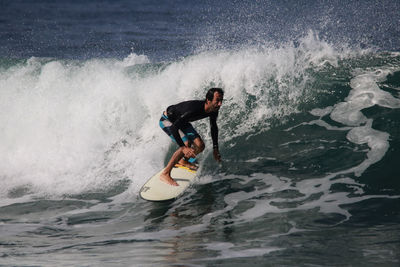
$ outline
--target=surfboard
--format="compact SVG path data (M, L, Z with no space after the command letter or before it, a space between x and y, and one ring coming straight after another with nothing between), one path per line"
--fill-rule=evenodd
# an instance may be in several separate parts
M151 201L164 201L174 199L181 195L189 186L193 181L196 176L197 171L188 168L180 165L175 165L171 172L171 176L180 186L173 186L166 183L160 180L159 177L163 170L162 170L153 176L144 184L140 190L140 197L146 200Z

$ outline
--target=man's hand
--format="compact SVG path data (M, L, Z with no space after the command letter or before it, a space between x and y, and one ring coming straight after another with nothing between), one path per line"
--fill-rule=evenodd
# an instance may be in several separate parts
M195 158L196 156L194 149L189 147L184 146L182 150L183 153L186 158Z
M213 149L213 155L215 160L220 163L221 162L222 162L221 156L217 147Z

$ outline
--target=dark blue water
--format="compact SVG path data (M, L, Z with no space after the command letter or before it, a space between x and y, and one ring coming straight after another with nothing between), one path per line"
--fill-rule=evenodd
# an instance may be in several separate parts
M0 14L0 266L242 266L246 264L260 266L398 266L400 261L400 169L397 162L400 157L400 3L395 1L34 1L1 1ZM224 163L219 165L212 158L208 121L199 121L194 124L206 143L206 149L200 157L199 175L192 187L176 200L163 203L146 202L138 197L138 190L150 176L162 168L176 148L158 126L159 115L168 105L191 99L203 99L207 89L215 86L225 88L225 99L218 119L220 148Z
M1 1L1 56L14 58L45 57L86 59L96 57L110 57L123 58L133 51L138 54L144 54L157 60L188 56L196 51L214 48L236 48L251 45L273 44L278 45L287 41L297 42L298 38L311 30L317 32L320 37L337 45L344 43L352 46L365 48L372 47L393 51L397 51L400 45L399 34L399 19L398 15L399 3L395 1L365 1L354 3L343 1L281 1L277 4L273 1L67 1L15 1Z

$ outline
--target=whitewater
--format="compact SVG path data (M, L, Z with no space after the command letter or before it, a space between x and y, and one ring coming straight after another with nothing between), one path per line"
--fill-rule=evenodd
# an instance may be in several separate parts
M160 114L168 105L191 98L203 99L205 88L212 85L221 86L228 89L219 127L226 130L221 133L222 140L226 141L235 136L243 136L250 133L257 125L268 126L267 120L273 117L278 118L294 113L300 101L308 101L303 96L312 95L305 87L309 77L304 73L310 64L323 64L327 59L336 60L330 50L324 55L301 55L303 48L288 47L283 49L249 49L244 51L203 53L176 62L163 64L152 64L146 56L133 54L122 60L89 60L84 62L34 58L18 63L2 72L2 96L2 124L1 143L3 151L1 160L3 175L12 179L6 179L6 185L2 186L4 196L12 188L28 186L35 192L50 195L74 194L103 188L124 179L131 180L134 193L150 174L161 168L169 142L156 126ZM110 178L111 173L118 173L119 178ZM207 126L201 123L200 129L206 132ZM205 138L209 141L209 134L205 132ZM253 98L251 105L245 102ZM272 94L280 95L277 100ZM317 43L305 45L326 45ZM311 43L315 40L304 40Z

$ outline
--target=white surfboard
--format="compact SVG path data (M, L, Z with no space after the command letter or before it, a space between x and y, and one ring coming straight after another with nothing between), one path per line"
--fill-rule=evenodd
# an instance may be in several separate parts
M162 171L162 170L150 178L143 186L140 191L140 195L143 199L151 201L161 201L170 200L176 198L183 193L186 189L193 181L196 176L196 171L180 165L176 165L171 172L171 176L180 186L173 186L161 181L159 177Z

